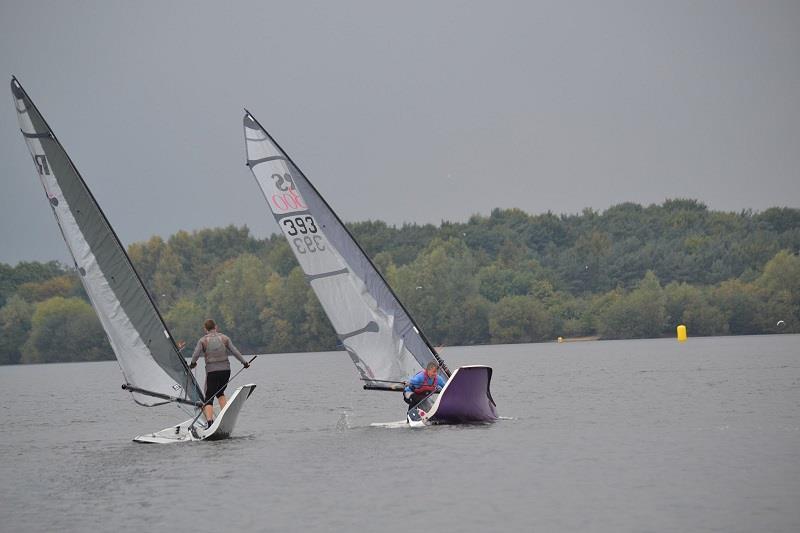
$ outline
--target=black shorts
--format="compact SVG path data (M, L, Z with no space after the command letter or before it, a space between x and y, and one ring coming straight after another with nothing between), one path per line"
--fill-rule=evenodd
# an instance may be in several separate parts
M209 372L206 377L206 387L205 402L211 403L214 396L218 397L224 395L225 390L225 386L229 380L231 371L229 370L225 370Z

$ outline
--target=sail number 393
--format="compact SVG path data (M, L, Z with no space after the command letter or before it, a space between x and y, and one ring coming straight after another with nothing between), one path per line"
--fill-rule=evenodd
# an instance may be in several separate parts
M298 216L294 217L287 217L281 220L281 224L284 226L287 236L292 243L299 254L313 253L326 250L322 236L318 234L318 229L315 224L314 219L310 216Z
M285 228L288 236L295 236L299 234L317 233L318 231L313 219L311 216L297 216L295 217L285 217L281 222Z

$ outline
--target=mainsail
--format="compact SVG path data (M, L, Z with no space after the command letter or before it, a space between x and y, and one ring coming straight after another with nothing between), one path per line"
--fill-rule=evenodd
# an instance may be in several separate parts
M73 163L42 116L16 78L12 78L11 87L21 129L49 202L87 294L100 320L126 379L125 387L130 390L136 402L149 407L171 400L194 404L202 402L201 391L185 361L180 355L168 330L119 240Z
M449 376L449 371L371 261L321 195L275 141L250 113L246 112L243 120L248 164L294 254L340 339L364 380L402 381L432 361L437 361Z

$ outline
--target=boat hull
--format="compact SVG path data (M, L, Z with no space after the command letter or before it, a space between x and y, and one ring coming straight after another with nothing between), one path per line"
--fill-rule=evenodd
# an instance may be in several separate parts
M202 417L195 422L194 417L174 426L169 427L155 433L136 436L133 442L162 444L209 440L222 440L230 437L233 432L240 410L255 388L256 384L247 384L237 388L229 398L224 409L218 414L210 428L204 428Z
M487 366L477 365L458 367L453 373L442 391L437 396L432 405L426 409L425 401L409 410L407 420L410 426L420 426L434 424L452 424L492 422L498 418L495 403L491 395L490 388L492 368Z

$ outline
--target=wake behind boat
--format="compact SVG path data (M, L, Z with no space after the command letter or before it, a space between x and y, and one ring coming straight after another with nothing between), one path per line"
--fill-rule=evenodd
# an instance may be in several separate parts
M182 424L166 429L151 436L171 431L174 437L168 441L134 439L140 442L176 442L227 437L232 433L239 410L256 385L241 386L234 394L238 400L229 403L208 431L192 431L195 425L204 428L195 415L204 402L201 389L177 348L167 327L118 238L72 161L42 116L16 78L12 78L11 88L22 134L28 147L44 190L84 288L108 338L126 381L122 387L131 394L134 403L148 407L167 404L178 405L194 417Z
M430 398L431 405L412 406L407 421L411 424L484 422L497 419L496 407L490 393L491 368L483 366L462 367L451 372L372 262L322 196L264 128L246 111L244 121L247 162L275 218L342 344L350 356L368 390L403 391L400 383L433 361L450 380L439 394Z

